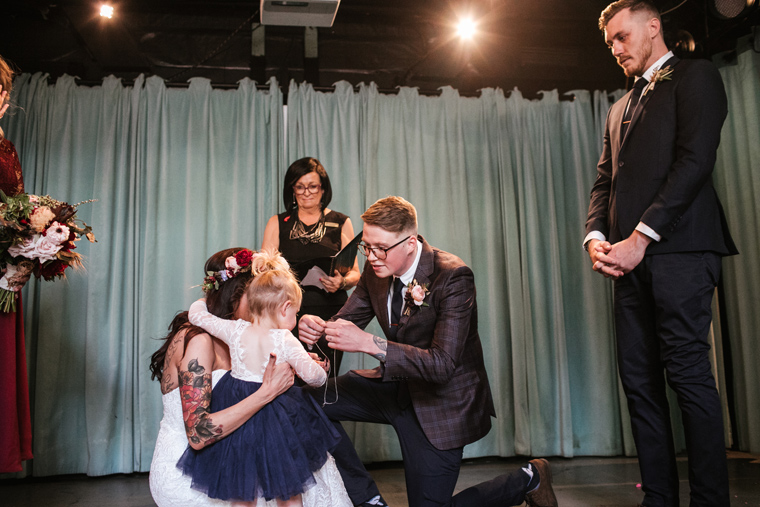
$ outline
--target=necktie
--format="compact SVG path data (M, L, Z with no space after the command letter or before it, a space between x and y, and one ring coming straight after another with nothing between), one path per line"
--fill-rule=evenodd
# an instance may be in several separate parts
M625 113L621 127L621 140L625 138L626 133L634 112L639 101L643 90L648 83L647 79L639 78L635 83L626 113Z
M397 331L403 305L402 288L403 290L404 285L400 278L394 278L393 291L393 295L391 305L391 320L390 333L392 338L394 338Z

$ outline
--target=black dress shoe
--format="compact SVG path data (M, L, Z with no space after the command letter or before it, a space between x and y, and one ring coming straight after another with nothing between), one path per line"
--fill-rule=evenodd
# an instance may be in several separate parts
M550 465L546 459L533 459L529 462L538 473L540 482L537 488L526 494L526 501L529 506L534 507L557 507L558 503L552 488L552 478Z
M378 495L367 501L357 505L356 507L389 507L388 505L380 495Z

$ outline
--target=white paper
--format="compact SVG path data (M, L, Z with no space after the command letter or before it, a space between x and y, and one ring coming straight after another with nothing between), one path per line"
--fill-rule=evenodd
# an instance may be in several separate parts
M319 288L325 290L324 286L319 279L328 277L328 275L319 267L315 265L309 270L304 278L300 283L301 286L314 286Z

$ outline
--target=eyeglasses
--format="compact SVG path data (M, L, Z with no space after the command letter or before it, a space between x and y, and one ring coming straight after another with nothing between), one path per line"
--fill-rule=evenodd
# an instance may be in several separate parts
M293 186L294 192L299 195L304 194L307 190L311 194L317 193L321 188L321 184L311 184L307 186L299 184Z
M371 253L379 260L386 260L388 251L401 244L407 240L412 236L408 236L397 243L391 246L386 248L378 247L372 247L363 242L359 243L360 250L362 254L368 257Z

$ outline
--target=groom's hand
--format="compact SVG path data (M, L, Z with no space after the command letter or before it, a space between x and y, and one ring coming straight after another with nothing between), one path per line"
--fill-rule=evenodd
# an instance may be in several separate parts
M364 331L348 320L338 319L325 324L325 334L329 347L346 352L361 352L369 354L381 361L385 361L387 346L387 340Z
M325 321L319 317L307 314L301 317L298 325L299 335L299 339L305 343L313 346L325 332Z

